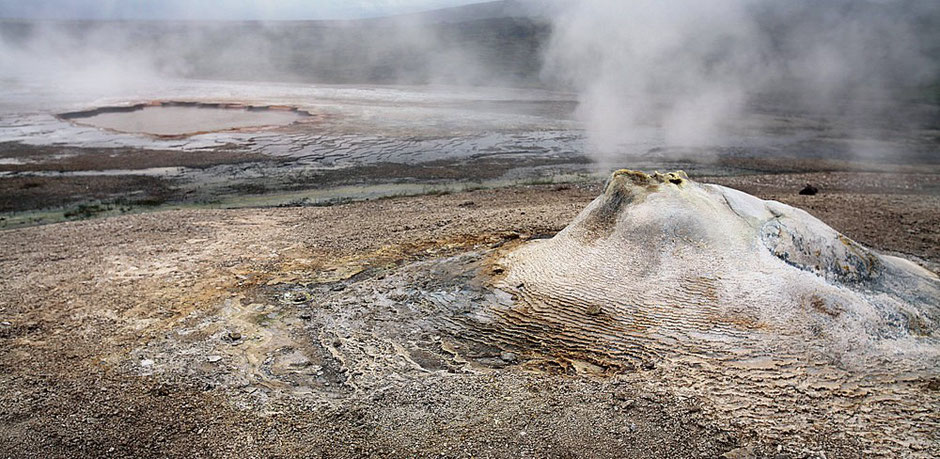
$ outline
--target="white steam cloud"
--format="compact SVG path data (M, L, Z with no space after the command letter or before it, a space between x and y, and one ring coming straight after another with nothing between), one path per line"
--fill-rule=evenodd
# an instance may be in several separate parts
M727 131L760 101L771 98L793 109L855 115L864 110L886 115L898 93L909 87L930 84L937 78L936 53L938 2L918 1L870 1L681 0L585 0L567 3L555 17L553 36L547 48L543 76L574 88L580 95L579 117L586 123L590 147L604 163L643 153L629 148L654 130L662 146L707 147L725 138Z
M923 100L924 87L929 98L940 96L940 0L510 0L418 15L357 21L0 21L0 90L6 80L47 81L57 90L109 93L158 83L165 78L303 82L337 84L427 84L546 87L576 90L580 100L577 116L586 126L590 153L604 165L647 154L652 149L706 152L734 146L734 136L777 116L816 114L838 118L844 136L877 138L879 125L937 121L939 104L918 112L904 101ZM200 18L207 13L195 6L173 17ZM238 0L254 12L268 4L257 0Z
M0 20L0 78L50 82L68 92L70 88L106 93L116 88L135 87L165 78L364 84L439 84L493 86L531 83L538 74L538 41L547 36L548 26L544 23L495 17L476 18L472 9L456 15L460 23L430 14L352 21L60 21Z

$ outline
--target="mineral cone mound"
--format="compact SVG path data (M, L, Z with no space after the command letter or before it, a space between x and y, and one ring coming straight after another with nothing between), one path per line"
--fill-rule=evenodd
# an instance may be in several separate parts
M492 337L511 346L563 354L587 368L608 371L613 368L653 370L650 383L668 385L681 393L704 396L732 419L789 437L801 432L863 439L872 452L894 450L898 438L891 433L908 428L902 449L936 449L939 434L930 427L937 425L940 402L937 389L940 366L940 281L935 274L909 261L872 251L845 237L805 211L720 186L694 183L682 172L649 175L623 169L614 173L605 190L566 228L551 239L528 242L497 261L504 273L495 286L514 296L511 304L492 308Z

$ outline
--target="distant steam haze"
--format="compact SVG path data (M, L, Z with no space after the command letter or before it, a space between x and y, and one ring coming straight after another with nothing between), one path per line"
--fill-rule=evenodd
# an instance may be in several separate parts
M540 9L515 2L497 2L431 13L346 21L200 21L197 14L206 8L193 6L192 10L177 13L188 21L62 21L0 20L0 77L52 81L61 87L106 92L113 86L136 86L154 79L179 77L203 79L365 84L535 85L539 71L539 45L548 39L548 22L529 18L530 11ZM240 4L257 5L257 10L277 9L271 2L244 0ZM443 4L430 0L407 2L382 2L388 10L395 4Z
M657 132L661 146L708 147L723 140L729 129L759 101L771 98L789 108L845 116L873 115L888 118L900 91L936 82L938 37L936 29L940 1L838 1L716 0L585 0L567 3L554 20L554 31L545 56L544 79L572 87L581 95L578 116L587 127L590 148L603 163L645 153L630 146L650 131Z
M940 82L940 0L534 0L498 2L427 14L357 21L168 22L164 21L58 22L0 21L0 85L4 78L49 82L56 90L111 94L122 89L143 87L166 78L357 84L536 86L575 91L580 103L576 115L585 125L590 152L600 163L619 163L657 147L678 147L704 151L725 143L743 124L762 122L755 114L821 113L847 119L849 135L878 136L871 126L885 123L938 122L925 117L897 116L901 100L921 97L917 91ZM198 20L200 7L182 16ZM260 8L275 3L243 0Z

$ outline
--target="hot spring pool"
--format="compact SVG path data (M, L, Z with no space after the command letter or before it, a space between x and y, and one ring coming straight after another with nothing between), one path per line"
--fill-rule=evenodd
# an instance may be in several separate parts
M184 136L200 133L250 128L282 126L291 124L309 115L294 109L283 109L232 107L217 105L165 105L101 109L91 111L66 114L62 117L78 124L121 132L146 134L160 136Z

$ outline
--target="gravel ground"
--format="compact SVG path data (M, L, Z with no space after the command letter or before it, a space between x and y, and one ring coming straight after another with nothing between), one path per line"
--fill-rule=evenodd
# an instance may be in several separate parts
M600 192L600 185L519 187L445 195L387 199L328 207L264 209L170 211L0 231L0 388L0 457L118 456L123 457L364 457L504 457L508 456L593 457L773 457L858 457L861 453L850 440L801 437L802 449L783 448L730 421L707 417L698 400L680 397L662 380L662 390L649 390L644 371L601 377L535 371L515 365L456 364L428 372L390 362L379 375L327 374L309 387L278 383L277 358L294 349L334 349L340 342L316 340L301 306L280 307L268 292L294 285L340 288L363 277L391 275L407 263L497 247L525 238L554 235ZM940 260L940 193L936 174L803 173L703 179L804 208L852 238L878 249L909 256L935 270ZM342 367L341 355L327 352L315 358L324 371ZM373 349L367 341L357 345L373 357L405 354ZM815 197L796 194L808 182L821 190ZM363 388L352 384L366 376L378 382ZM235 325L249 331L232 339ZM232 354L243 364L224 366ZM371 326L396 327L396 323L375 323ZM315 366L303 361L304 372Z

